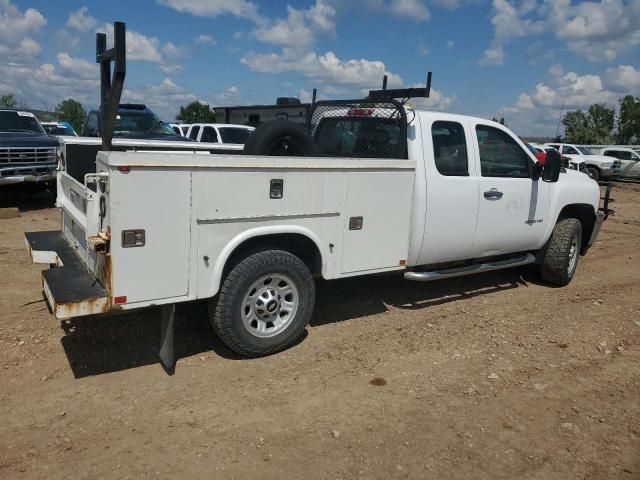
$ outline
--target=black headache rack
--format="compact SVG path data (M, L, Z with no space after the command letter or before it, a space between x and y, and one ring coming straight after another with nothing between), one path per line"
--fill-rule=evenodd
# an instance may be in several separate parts
M387 75L383 78L382 90L370 90L366 98L353 100L338 100L316 101L316 90L313 91L313 98L307 121L309 130L318 148L319 156L365 158L407 158L407 127L409 123L404 105L411 98L428 98L430 93L432 73L428 72L426 86L422 88L387 89Z

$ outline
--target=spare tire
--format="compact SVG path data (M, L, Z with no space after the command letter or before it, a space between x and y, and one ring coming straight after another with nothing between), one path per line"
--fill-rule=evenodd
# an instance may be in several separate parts
M318 149L312 137L305 126L291 121L283 120L275 120L277 121L268 122L256 128L244 144L243 154L248 155L287 156L318 156Z

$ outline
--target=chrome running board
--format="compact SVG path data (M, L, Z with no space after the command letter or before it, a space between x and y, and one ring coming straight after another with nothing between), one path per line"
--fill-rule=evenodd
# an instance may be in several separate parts
M441 270L420 272L411 271L404 274L404 279L412 281L429 281L447 278L452 278L477 273L485 272L530 264L535 262L535 256L529 253L523 256L499 261L475 264L467 266Z

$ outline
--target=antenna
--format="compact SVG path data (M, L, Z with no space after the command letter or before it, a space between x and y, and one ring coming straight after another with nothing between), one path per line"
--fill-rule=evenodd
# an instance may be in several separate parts
M559 137L558 136L560 123L562 118L563 109L564 105L564 98L562 101L560 113L556 130L556 133L555 138Z
M103 33L96 33L96 62L100 64L101 84L101 105L100 109L102 137L102 150L107 151L111 150L112 144L113 132L124 83L126 71L126 47L125 22L114 22L114 45L112 49L106 50L107 36ZM112 77L111 73L111 61L115 63Z

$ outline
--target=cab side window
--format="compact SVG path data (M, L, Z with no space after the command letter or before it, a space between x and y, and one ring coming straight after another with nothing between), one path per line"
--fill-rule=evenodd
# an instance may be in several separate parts
M196 126L193 126L189 135L189 138L193 140L197 140L198 134L200 130L200 126Z
M213 127L209 126L204 126L200 142L216 143L219 142L217 133L215 129Z
M530 173L529 156L512 137L502 130L492 127L484 125L476 125L476 132L479 148L481 168L481 174L485 177L497 177L526 178L530 177Z
M561 152L563 154L568 154L579 155L579 152L574 148L570 146L564 145Z
M468 160L466 146L466 140L463 126L457 122L437 121L432 124L432 135L435 165L439 173L445 176L468 176Z
M84 131L84 135L87 136L95 137L99 136L99 132L98 117L97 113L93 112L89 114Z

